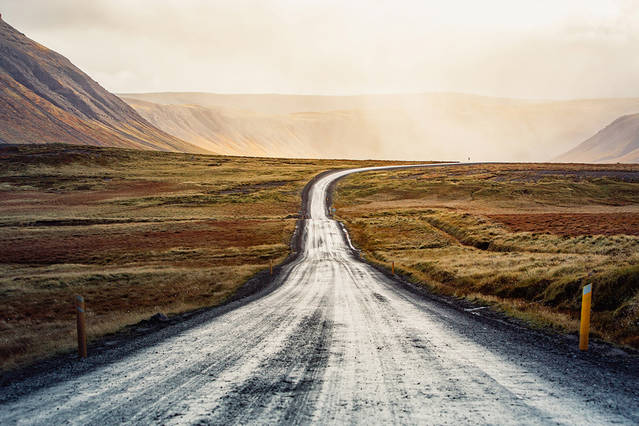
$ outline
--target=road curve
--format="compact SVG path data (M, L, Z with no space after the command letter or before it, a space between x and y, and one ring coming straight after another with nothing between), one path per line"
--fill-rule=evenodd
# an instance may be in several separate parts
M309 219L304 221L300 256L283 268L277 279L282 284L265 296L113 361L68 377L31 377L28 382L49 381L27 393L17 391L24 383L9 385L0 401L0 423L75 424L146 423L188 424L269 423L420 423L574 424L639 423L639 381L636 372L597 365L597 361L553 342L550 338L505 324L409 292L355 256L338 222L328 218L326 200L330 184L346 174L371 168L335 172L318 179L309 192Z

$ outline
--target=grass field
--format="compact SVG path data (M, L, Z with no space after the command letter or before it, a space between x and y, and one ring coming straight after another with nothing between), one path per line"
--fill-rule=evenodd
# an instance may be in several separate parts
M334 200L338 218L345 222L353 240L367 259L386 267L395 260L396 269L413 281L422 283L437 292L475 300L495 307L539 326L574 332L578 329L581 288L587 283L593 283L593 331L595 335L613 342L639 347L639 165L494 164L433 169L378 172L351 175L339 183Z
M302 188L316 174L326 169L379 164L372 162L223 157L61 145L24 146L0 146L0 363L5 370L44 356L71 349L75 343L73 296L80 293L87 301L89 335L94 338L147 318L157 312L176 313L225 302L250 276L286 258L300 205Z

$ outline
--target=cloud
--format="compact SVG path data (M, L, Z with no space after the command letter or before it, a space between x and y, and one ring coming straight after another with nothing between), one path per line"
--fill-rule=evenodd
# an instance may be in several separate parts
M109 89L117 92L179 90L226 92L264 92L337 94L432 91L461 91L501 96L549 98L639 96L639 83L635 82L639 64L632 54L639 49L639 9L636 1L555 1L517 2L497 0L485 1L313 1L264 1L140 0L76 1L14 0L0 3L5 19L32 38L64 54Z

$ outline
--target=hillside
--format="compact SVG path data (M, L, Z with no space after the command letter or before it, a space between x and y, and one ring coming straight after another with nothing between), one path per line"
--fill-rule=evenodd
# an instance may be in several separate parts
M613 163L619 162L626 163L639 163L639 114L633 114L620 117L588 139L574 148L556 158L557 161L568 162Z
M374 158L382 155L379 135L372 131L364 116L358 111L340 111L300 113L276 115L270 115L224 108L209 108L197 105L164 105L124 98L145 118L165 131L203 148L228 155L240 155L303 158L307 157L320 158Z
M145 94L121 94L122 98L153 124L165 131L204 148L225 154L399 159L459 159L537 161L550 159L573 147L619 115L639 112L639 99L596 99L565 101L538 101L498 98L448 93L434 94L342 96L276 95L227 95L204 93L149 93Z
M169 151L200 152L204 150L156 128L120 99L103 88L64 57L28 38L4 21L0 19L0 117L0 143L47 143L62 142L74 144L108 146Z

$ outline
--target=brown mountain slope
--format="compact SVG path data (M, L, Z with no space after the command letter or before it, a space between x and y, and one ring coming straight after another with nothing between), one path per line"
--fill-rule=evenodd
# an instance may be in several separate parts
M639 163L639 114L633 114L620 117L588 139L574 148L556 158L556 161L569 162L612 163L620 162L625 163Z
M619 115L639 111L639 99L603 99L560 101L538 101L496 98L459 94L374 95L358 96L240 95L225 95L201 93L151 93L120 95L144 117L159 128L195 144L227 154L400 159L466 159L536 161L548 160L571 148Z
M169 151L200 152L204 150L158 129L145 120L132 108L116 96L106 90L61 55L33 41L0 19L0 143L44 143L59 142L88 145L111 146Z
M365 117L358 111L341 111L271 115L220 108L209 108L197 105L163 105L125 98L142 116L165 131L206 149L229 155L273 156L278 157L344 157L357 158L362 156L360 151L365 145L364 156L376 157L379 152L379 138L365 121Z

